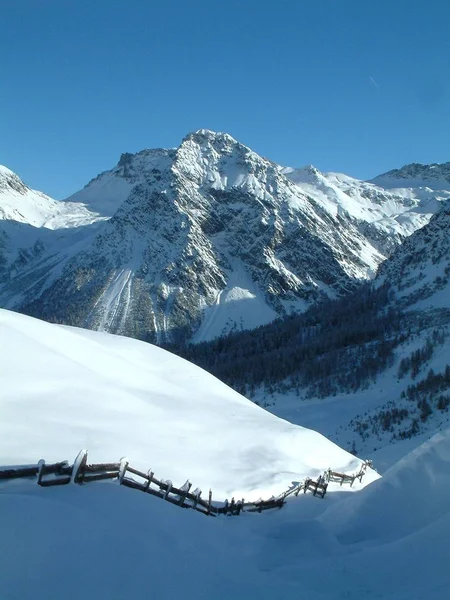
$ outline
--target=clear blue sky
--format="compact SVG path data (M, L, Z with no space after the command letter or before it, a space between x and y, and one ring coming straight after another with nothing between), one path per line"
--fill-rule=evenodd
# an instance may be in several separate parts
M285 165L298 166L311 163L323 170L336 170L366 179L409 162L445 162L450 160L450 1L442 0L2 0L0 9L0 44L2 60L0 80L0 162L17 172L28 184L58 198L66 197L87 183L90 178L115 165L123 151L135 152L144 148L177 146L188 131L204 128L227 132L263 155Z

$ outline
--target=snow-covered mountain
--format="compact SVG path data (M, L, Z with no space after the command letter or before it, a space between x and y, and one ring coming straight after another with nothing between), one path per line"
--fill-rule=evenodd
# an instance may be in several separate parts
M442 178L437 180L434 188L417 186L417 181L408 179L407 175L413 175L406 166L401 186L395 186L395 179L389 177L389 174L383 175L370 182L359 180L341 173L322 173L312 165L301 169L284 168L284 173L299 186L303 192L314 199L332 214L341 214L355 223L361 233L386 257L409 235L426 224L439 208L441 202L450 198L450 181L446 181Z
M59 322L118 333L161 343L180 340L203 341L234 331L253 328L293 312L301 311L327 297L341 297L375 274L378 267L407 236L427 222L443 200L450 197L450 189L438 190L412 188L390 190L337 173L322 174L316 168L286 169L258 155L227 134L202 130L188 135L176 149L145 150L136 154L123 154L117 166L93 179L87 186L63 202L51 201L50 215L41 225L58 227L58 245L36 239L22 255L32 258L17 270L11 257L4 262L0 301L2 306ZM73 228L68 239L61 236L61 227ZM23 241L13 247L15 256Z
M378 176L372 180L372 183L388 188L426 188L436 190L450 189L450 162L446 163L436 163L428 165L417 163L413 163L406 165L399 169L395 169Z
M90 210L86 205L79 203L57 201L42 193L31 189L15 174L5 167L0 166L0 286L6 286L12 305L19 297L27 283L30 272L33 281L45 282L48 272L76 249L80 241L89 237L104 217Z
M12 221L27 224L37 228L60 229L87 225L98 219L98 215L89 210L84 204L78 203L57 201L42 193L28 187L17 175L7 168L0 164L0 221Z
M324 175L313 169L291 171L264 159L228 135L204 130L188 135L176 150L145 150L134 155L124 153L115 169L102 174L63 204L109 218L94 235L79 241L78 252L71 251L50 260L46 257L6 283L1 291L2 305L51 320L163 342L180 339L205 340L236 330L255 327L279 316L304 309L323 298L339 296L355 288L358 283L373 276L377 268L399 242L428 220L440 197L421 201L406 194L392 194L376 186L334 174Z
M110 218L127 198L134 187L139 184L153 184L167 168L169 169L176 150L158 149L140 151L136 154L124 153L116 166L112 170L102 173L92 180L81 190L66 199L66 202L74 202L89 206L92 210Z
M383 283L387 281L394 288L396 295L396 301L409 310L433 311L442 309L450 314L450 201L442 204L441 208L425 227L416 232L397 250L395 254L380 267L376 282Z

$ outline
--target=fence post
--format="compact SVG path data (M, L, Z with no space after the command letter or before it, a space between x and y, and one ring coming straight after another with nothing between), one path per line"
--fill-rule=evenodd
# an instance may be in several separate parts
M189 491L192 485L189 481L190 480L187 480L184 485L179 490L185 493L182 495L180 495L180 503L179 501L180 506L183 506L184 502Z
M201 496L202 491L198 488L196 488L193 493L194 497L195 495L195 500L192 507L194 509L196 509L198 502Z
M45 460L44 459L40 459L38 462L38 482L37 480L38 485L41 485L42 478L44 474L45 462Z
M144 492L147 492L151 484L153 478L154 472L151 470L149 470L148 473L148 481L146 482Z
M209 492L209 496L208 505L207 514L209 515L211 511L212 497L212 491L210 488Z
M167 485L167 489L164 496L164 499L168 499L167 498L171 490L172 486L173 485L171 480L169 480L165 482Z
M126 470L129 463L126 457L122 457L120 460L119 475L119 485L121 485L126 473Z
M75 460L72 468L71 483L82 483L84 472L87 462L87 450L82 450L80 451Z

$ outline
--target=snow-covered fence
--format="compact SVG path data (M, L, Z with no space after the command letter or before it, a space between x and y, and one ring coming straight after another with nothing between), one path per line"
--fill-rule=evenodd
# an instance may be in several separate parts
M359 472L355 474L350 475L337 472L329 469L325 472L324 477L327 482L338 482L341 486L345 483L349 483L351 488L356 478L361 482L367 468L372 467L372 461L368 460L363 463Z
M81 484L110 479L117 479L119 484L157 497L183 508L190 508L209 516L226 515L238 515L242 512L261 512L268 509L281 508L285 503L287 497L310 491L316 496L324 498L330 481L349 482L351 486L356 478L362 479L367 467L371 465L370 461L366 461L359 472L354 475L340 474L329 469L316 480L307 478L280 495L266 500L261 499L255 502L247 502L243 499L213 503L211 489L207 498L202 498L202 491L198 488L191 492L192 485L188 479L179 489L170 482L156 478L152 469L145 473L129 465L127 459L123 458L118 463L87 464L87 451L82 449L71 466L67 461L50 464L46 464L44 460L40 460L37 465L5 467L0 467L0 481L5 479L37 477L37 483L44 487L73 483Z

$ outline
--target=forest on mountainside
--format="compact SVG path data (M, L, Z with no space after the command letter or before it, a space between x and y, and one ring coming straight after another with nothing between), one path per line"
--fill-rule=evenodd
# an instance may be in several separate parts
M208 342L197 344L164 346L169 350L204 368L241 393L252 398L262 386L267 393L306 390L306 396L325 397L343 391L355 391L366 386L382 371L394 363L394 349L409 336L409 319L391 302L392 292L387 284L379 287L367 284L346 298L325 301L302 314L295 314L252 330L239 332Z

